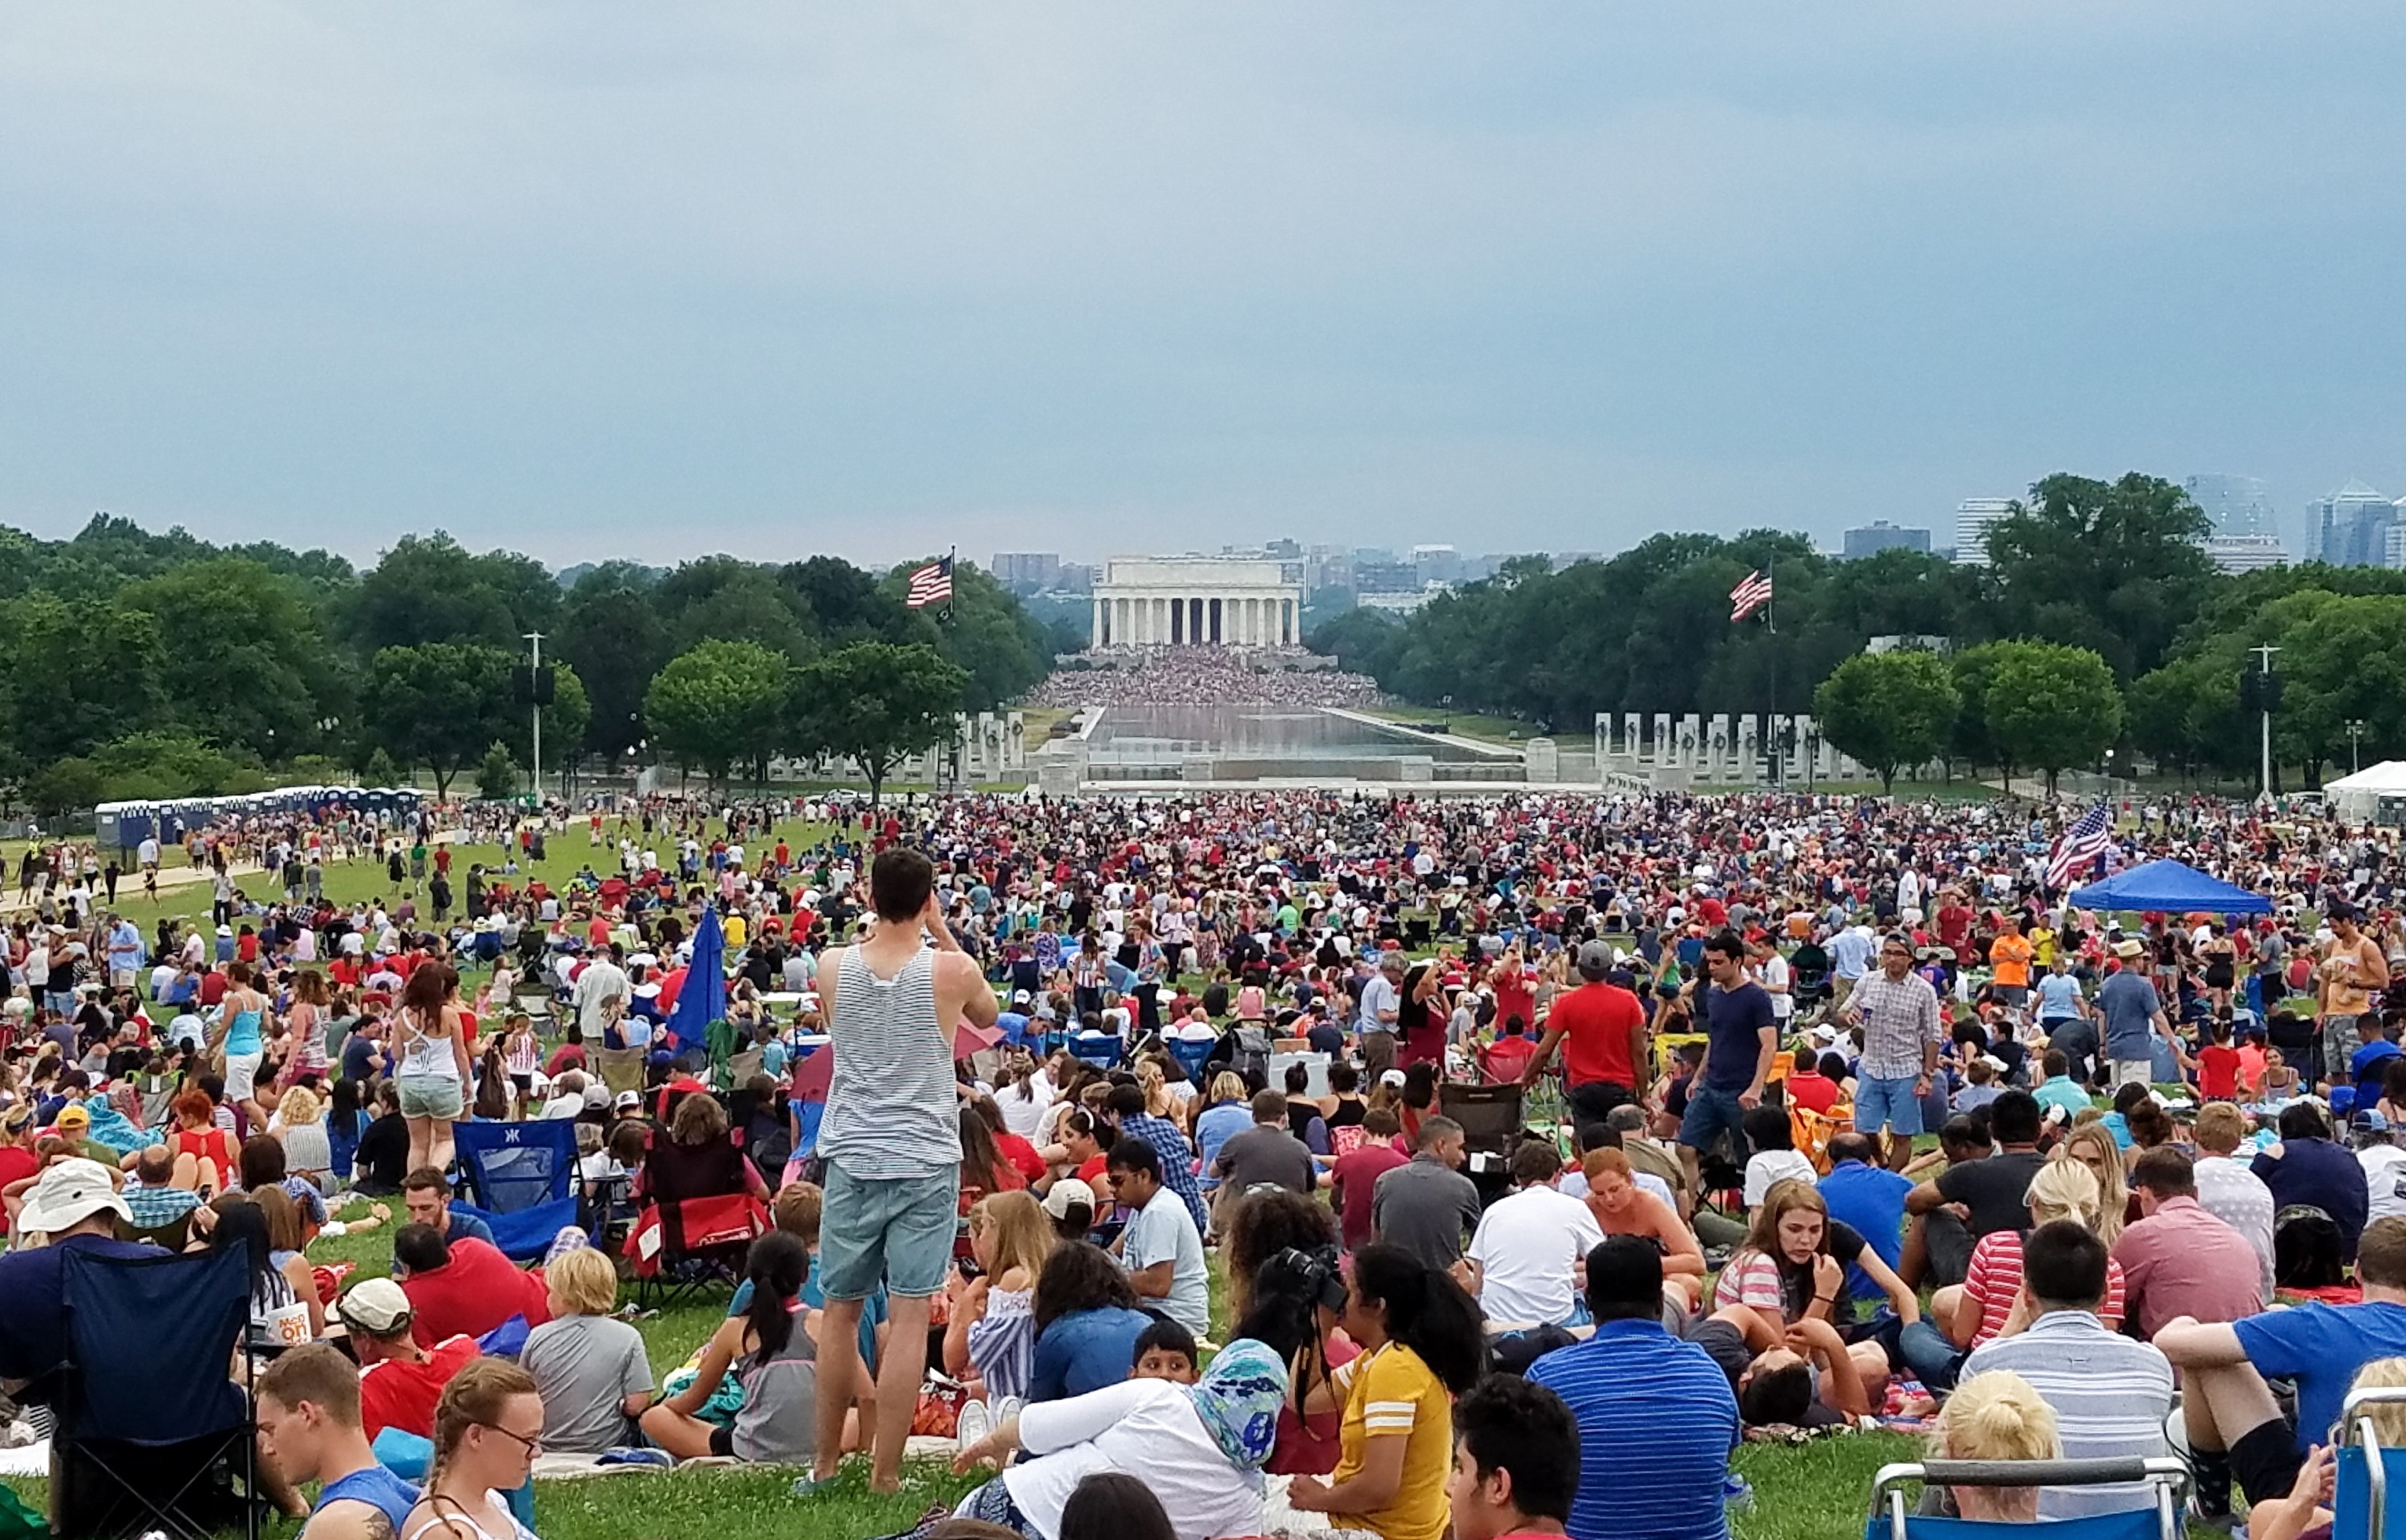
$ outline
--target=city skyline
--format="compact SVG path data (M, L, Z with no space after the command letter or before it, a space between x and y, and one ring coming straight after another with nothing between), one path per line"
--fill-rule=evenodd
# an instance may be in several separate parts
M2048 473L2260 478L2292 556L2307 555L2306 509L2350 481L2406 489L2394 411L2406 348L2387 261L2406 224L2387 192L2405 134L2381 84L2406 57L2394 10L2348 2L2294 14L2228 3L1949 10L1876 3L1647 14L1545 3L1504 12L1413 3L1315 9L1027 4L987 13L908 4L865 11L736 1L699 16L627 7L109 12L42 3L11 11L0 61L0 522L59 539L99 511L213 538L325 545L361 561L414 530L568 565L608 553L663 564L712 550L764 560L825 550L875 566L937 550L1153 550L1307 538L1351 544L1617 552L1661 530L1795 529L1827 550L1875 520L1947 536L1964 500L2017 495Z

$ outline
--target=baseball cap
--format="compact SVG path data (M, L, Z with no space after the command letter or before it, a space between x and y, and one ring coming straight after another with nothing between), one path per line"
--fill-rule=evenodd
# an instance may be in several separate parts
M18 1219L18 1228L24 1232L56 1234L105 1209L132 1223L130 1209L115 1189L106 1169L91 1159L73 1157L59 1161L47 1169L27 1194Z
M629 1090L617 1094L613 1102L614 1109L620 1111L632 1111L641 1109L642 1098L639 1092Z
M87 1109L79 1104L70 1103L60 1111L55 1120L55 1126L62 1128L72 1127L84 1128L90 1125L90 1114Z
M342 1296L336 1305L337 1313L347 1327L377 1336L392 1336L411 1320L414 1312L410 1301L399 1283L389 1279L374 1278L363 1280Z
M2366 1109L2355 1112L2351 1120L2351 1128L2358 1133L2388 1133L2392 1127L2386 1117L2375 1109Z
M1023 1005L1030 1003L1032 999L1031 992L1024 989L1014 991L1012 997L1013 1003Z
M1099 1208L1094 1189L1083 1180L1075 1177L1066 1177L1054 1182L1042 1201L1045 1212L1055 1220L1067 1219L1071 1204L1084 1203L1091 1213Z
M1600 940L1592 940L1582 944L1578 954L1576 966L1582 978L1591 982L1602 982L1607 978L1616 962L1613 951L1607 944Z

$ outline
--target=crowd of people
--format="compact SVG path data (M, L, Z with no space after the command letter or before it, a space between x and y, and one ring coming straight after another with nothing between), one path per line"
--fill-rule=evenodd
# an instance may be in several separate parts
M1038 708L1075 708L1092 705L1225 704L1359 707L1376 705L1383 699L1375 680L1366 675L1321 666L1324 660L1302 649L1163 646L1076 655L1030 691L1023 703Z
M347 1439L399 1429L509 1476L508 1439L803 1465L805 1502L856 1451L890 1491L913 1428L951 1427L961 1471L992 1469L948 1519L1056 1540L1101 1476L1135 1475L1178 1535L1445 1533L1722 1535L1746 1430L1925 1424L1937 1452L1981 1460L2181 1451L2197 1473L2201 1510L2313 1522L2339 1398L2406 1356L2406 954L2391 837L2197 804L2131 810L2100 869L2172 853L2265 897L2263 917L2092 914L2045 885L2050 827L2008 810L1794 798L1368 799L1302 794L1057 803L962 796L868 811L845 802L625 802L480 828L485 844L385 841L387 896L348 905L280 881L209 926L146 932L110 908L10 929L0 1191L22 1250L0 1259L0 1378L31 1384L54 1368L58 1247L238 1246L256 1263L253 1341L284 1363L347 1365L357 1411L330 1374L261 1395L262 1436L295 1480L361 1480L332 1503L397 1504ZM575 1229L522 1269L451 1204L457 1121L559 1118L579 1124L580 1175L606 1211L697 1174L762 1210L725 1323L678 1373L658 1378L616 1306L624 1259ZM394 1274L329 1289L305 1260L330 1194L400 1199ZM726 943L729 1031L715 1049L669 1032L706 913ZM2147 1502L2142 1491L2037 1485L1937 1495L1970 1517L2055 1517ZM584 836L587 861L558 889L530 874L538 850ZM596 1064L632 1052L644 1085L614 1095ZM426 1500L504 1519L439 1476Z

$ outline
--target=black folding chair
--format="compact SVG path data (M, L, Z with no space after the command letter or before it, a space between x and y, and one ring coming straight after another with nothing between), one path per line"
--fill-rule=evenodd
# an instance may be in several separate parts
M251 1310L248 1258L238 1250L128 1258L97 1256L78 1248L62 1259L68 1355L60 1389L52 1449L52 1529L64 1540L113 1540L158 1530L177 1540L206 1540L238 1527L248 1540L259 1535L255 1418L249 1396L228 1375Z

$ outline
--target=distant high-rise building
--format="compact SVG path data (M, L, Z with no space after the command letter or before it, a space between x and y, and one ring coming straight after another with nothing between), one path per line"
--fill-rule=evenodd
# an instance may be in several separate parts
M1989 562L1987 546L1989 527L2014 511L2016 500L2001 498L1972 498L1961 501L1957 509L1956 538L1953 560L1960 565L1986 566Z
M1927 554L1932 548L1931 530L1921 528L1902 527L1886 520L1875 520L1870 525L1847 529L1843 534L1842 559L1858 559L1886 549L1902 547Z
M2389 570L2406 570L2406 524L2394 523L2384 531L2384 567Z
M2277 538L2270 535L2213 535L2202 542L2202 548L2219 571L2233 574L2257 570L2286 565L2289 557Z
M1460 581L1463 563L1458 550L1451 544L1422 544L1412 547L1410 560L1421 585L1440 584L1451 585Z
M2380 566L2385 562L2387 530L2398 523L2401 510L2390 500L2360 481L2352 480L2339 489L2309 505L2310 522L2318 534L2314 552L2324 562L2343 566Z
M1056 553L998 553L993 558L991 572L998 581L1015 593L1030 595L1058 586L1062 564L1061 557Z
M2205 473L2186 477L2184 487L2211 521L2210 535L2221 537L2277 537L2280 530L2269 485L2258 477L2225 473Z

